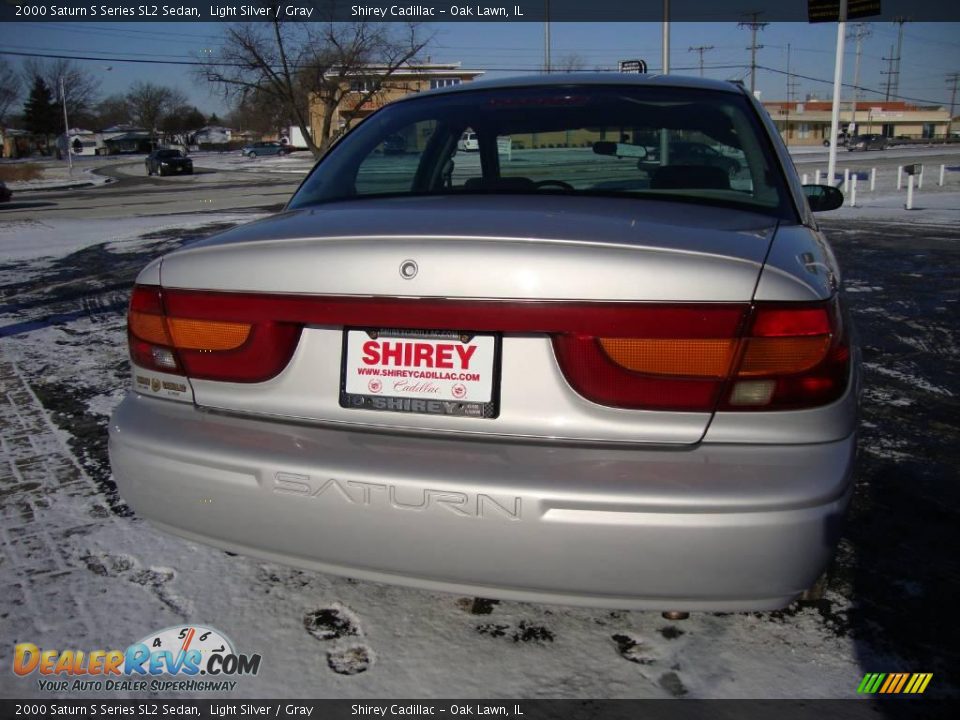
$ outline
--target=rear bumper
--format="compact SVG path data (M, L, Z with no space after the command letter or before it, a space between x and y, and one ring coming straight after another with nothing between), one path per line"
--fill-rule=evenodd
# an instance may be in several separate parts
M267 422L200 411L190 405L145 398L131 392L115 412L110 425L110 456L119 491L139 515L176 534L229 550L330 573L433 590L517 600L635 609L724 611L773 609L787 604L815 581L832 555L850 495L855 437L831 443L790 446L703 445L680 449L647 449L428 438Z

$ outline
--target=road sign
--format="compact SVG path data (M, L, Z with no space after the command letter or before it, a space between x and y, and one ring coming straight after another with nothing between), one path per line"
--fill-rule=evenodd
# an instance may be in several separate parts
M827 22L839 22L839 12L840 0L808 0L808 18L810 23ZM881 0L848 0L847 7L847 20L881 15Z
M645 74L647 71L647 63L643 60L638 59L634 60L623 60L618 63L620 73L628 73Z

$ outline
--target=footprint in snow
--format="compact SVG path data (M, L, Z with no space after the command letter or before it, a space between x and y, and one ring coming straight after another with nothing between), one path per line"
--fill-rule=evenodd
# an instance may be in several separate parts
M327 665L333 672L343 675L355 675L366 671L374 664L376 656L373 650L365 644L346 640L346 638L362 638L363 634L359 619L351 610L339 603L332 603L331 605L305 614L303 620L304 627L309 634L320 641L326 642L330 641L334 642L334 647L327 651Z
M327 652L327 666L336 673L343 675L354 675L362 673L368 670L374 662L375 656L372 650L368 646L360 644L333 650Z
M651 648L642 640L623 634L614 634L611 639L616 643L618 654L627 661L643 665L650 665L656 662L656 659L651 651Z

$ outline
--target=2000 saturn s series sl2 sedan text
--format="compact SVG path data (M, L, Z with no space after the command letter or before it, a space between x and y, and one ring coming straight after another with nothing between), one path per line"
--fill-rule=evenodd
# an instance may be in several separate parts
M118 487L137 513L177 535L257 557L353 577L487 597L669 611L770 609L784 606L815 583L832 555L852 486L859 365L834 257L811 212L843 202L835 187L803 187L770 119L749 94L734 84L670 77L554 76L489 83L419 94L386 106L353 129L315 166L282 213L208 238L154 261L138 276L128 314L133 387L111 418L110 455ZM457 152L466 128L476 133L479 151ZM729 163L690 164L707 155ZM696 143L710 153L687 152Z

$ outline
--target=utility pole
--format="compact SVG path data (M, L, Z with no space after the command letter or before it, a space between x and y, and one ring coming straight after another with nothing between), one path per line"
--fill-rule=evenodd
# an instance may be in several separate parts
M664 75L669 74L670 58L670 21L669 0L663 0L662 42L662 72Z
M704 77L704 52L714 49L714 46L698 46L694 47L689 47L688 52L699 52L699 63L700 77Z
M850 39L855 39L856 43L856 51L855 60L853 98L851 123L854 127L854 132L857 132L856 127L856 121L857 105L859 97L859 87L860 67L862 52L862 40L872 34L867 23L857 23L854 27L853 32L847 36Z
M947 75L947 83L952 85L949 117L947 127L947 138L951 138L952 128L952 120L954 113L957 90L960 83L960 72L954 72Z
M894 19L894 22L899 25L895 65L895 73L893 77L893 96L898 96L899 88L899 81L901 72L902 48L904 25L909 19L901 16Z
M550 25L550 4L549 0L545 0L544 42L544 69L545 73L551 73L551 48Z
M788 42L787 49L786 86L786 114L784 128L784 142L789 147L789 127L790 107L796 95L795 91L800 82L795 80L791 72L791 44Z
M841 98L843 63L844 44L848 5L847 0L840 0L839 6L834 81L831 116L830 141L828 159L827 181L828 185L835 185L835 172L839 130L839 110Z
M885 101L889 101L890 99L892 86L892 81L895 74L894 68L895 54L895 50L893 45L890 46L890 57L883 57L882 60L888 63L888 71L881 71L881 75L885 75L887 78L886 82Z
M889 101L891 97L897 98L899 89L899 80L902 54L903 26L909 19L903 16L899 16L894 18L893 22L899 25L897 45L895 51L891 46L891 57L882 59L890 62L889 71L881 73L887 75L887 82L885 100Z
M758 31L764 29L769 23L757 21L762 12L758 11L746 14L752 17L752 21L742 21L738 23L738 27L746 27L751 29L751 46L748 48L751 52L751 59L750 86L751 94L755 94L756 58L756 51L764 47L757 44L757 35Z
M61 97L63 108L65 131L64 135L65 139L65 150L68 160L69 172L72 176L73 163L72 162L72 151L69 134L69 125L65 91L64 78L62 74L59 78L59 84Z

